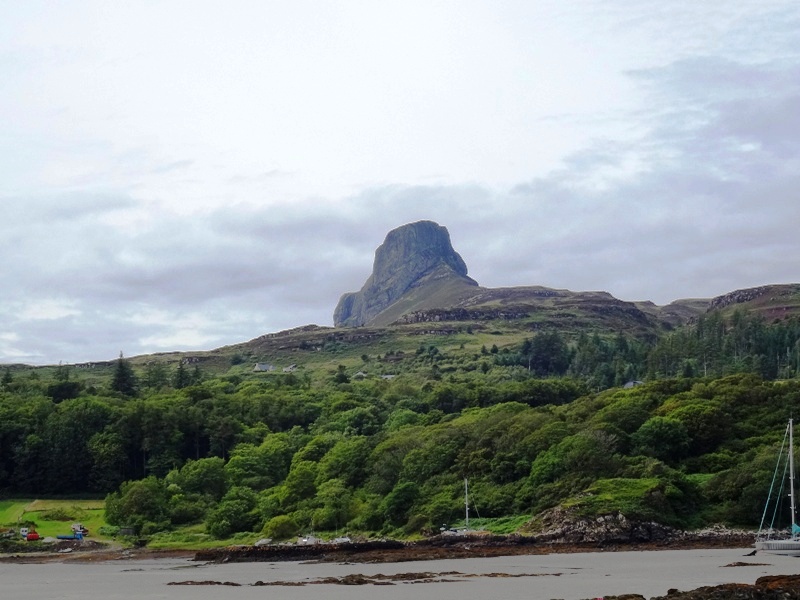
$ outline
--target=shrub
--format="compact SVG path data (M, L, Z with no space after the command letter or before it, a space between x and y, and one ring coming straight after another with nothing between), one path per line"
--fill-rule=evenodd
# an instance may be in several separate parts
M62 508L55 508L57 509L52 509L45 512L41 515L42 519L48 521L72 521L77 519L77 517L71 513Z
M294 536L299 532L299 527L295 521L288 515L280 515L270 519L264 526L262 530L263 534L274 539L281 540L285 540Z

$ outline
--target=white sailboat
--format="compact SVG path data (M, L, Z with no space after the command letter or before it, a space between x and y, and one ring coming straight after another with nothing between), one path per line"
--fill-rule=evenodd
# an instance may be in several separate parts
M465 476L464 480L464 484L465 498L464 497L465 505L465 532L469 532L469 495L468 480Z
M470 531L470 524L469 517L470 513L469 498L469 487L468 480L465 476L464 481L464 495L465 517L465 525L463 529L456 530L452 528L448 528L447 524L443 524L440 528L441 534L446 536L461 535L467 535Z
M755 548L759 550L770 553L791 556L800 556L800 527L797 523L796 512L793 436L793 420L789 419L781 450L775 470L767 502L765 506L759 531L756 537ZM777 515L777 499L770 524L766 527L767 514L772 504L771 500L774 494L779 500L785 477L781 478L780 488L777 493L773 494L781 467L783 465L784 475L788 473L791 525L789 532L783 531L775 531L774 526ZM787 459L784 458L784 450L786 454Z

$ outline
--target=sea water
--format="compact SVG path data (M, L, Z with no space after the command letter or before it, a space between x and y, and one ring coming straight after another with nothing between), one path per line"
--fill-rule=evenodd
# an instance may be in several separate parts
M264 599L298 600L425 599L446 600L585 599L635 592L646 597L665 595L669 589L687 590L724 583L753 583L760 576L796 574L800 566L797 558L761 554L745 557L746 549L715 549L555 554L374 564L310 563L291 562L207 564L181 559L126 559L92 563L73 561L34 564L0 563L0 599L5 600L109 600L139 598L146 599L237 600ZM416 583L395 581L392 585L362 585L314 584L321 578L358 574L369 576L425 572L447 581ZM188 581L203 582L214 581L239 583L239 587L212 585L168 585ZM301 586L253 586L257 581L306 583Z

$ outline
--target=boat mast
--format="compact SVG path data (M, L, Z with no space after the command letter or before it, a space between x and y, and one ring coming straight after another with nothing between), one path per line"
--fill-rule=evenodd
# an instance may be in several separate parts
M465 529L469 531L469 508L468 485L468 480L465 476L464 480L465 496Z
M796 521L796 503L795 496L794 473L794 460L793 437L793 419L790 418L789 423L789 465L790 489L791 523L791 535L793 539L797 528Z

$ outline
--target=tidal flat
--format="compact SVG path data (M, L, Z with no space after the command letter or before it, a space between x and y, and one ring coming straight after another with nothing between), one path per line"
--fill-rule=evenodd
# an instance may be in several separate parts
M68 560L43 562L0 562L0 597L12 600L108 600L136 598L148 599L239 600L279 598L287 600L338 600L430 598L438 600L533 599L576 600L631 593L649 597L665 595L670 589L686 590L725 583L754 583L760 576L797 574L800 564L797 558L767 555L745 556L747 549L730 549L597 552L438 560L380 564L295 562L211 564L184 558L124 558L94 562Z

